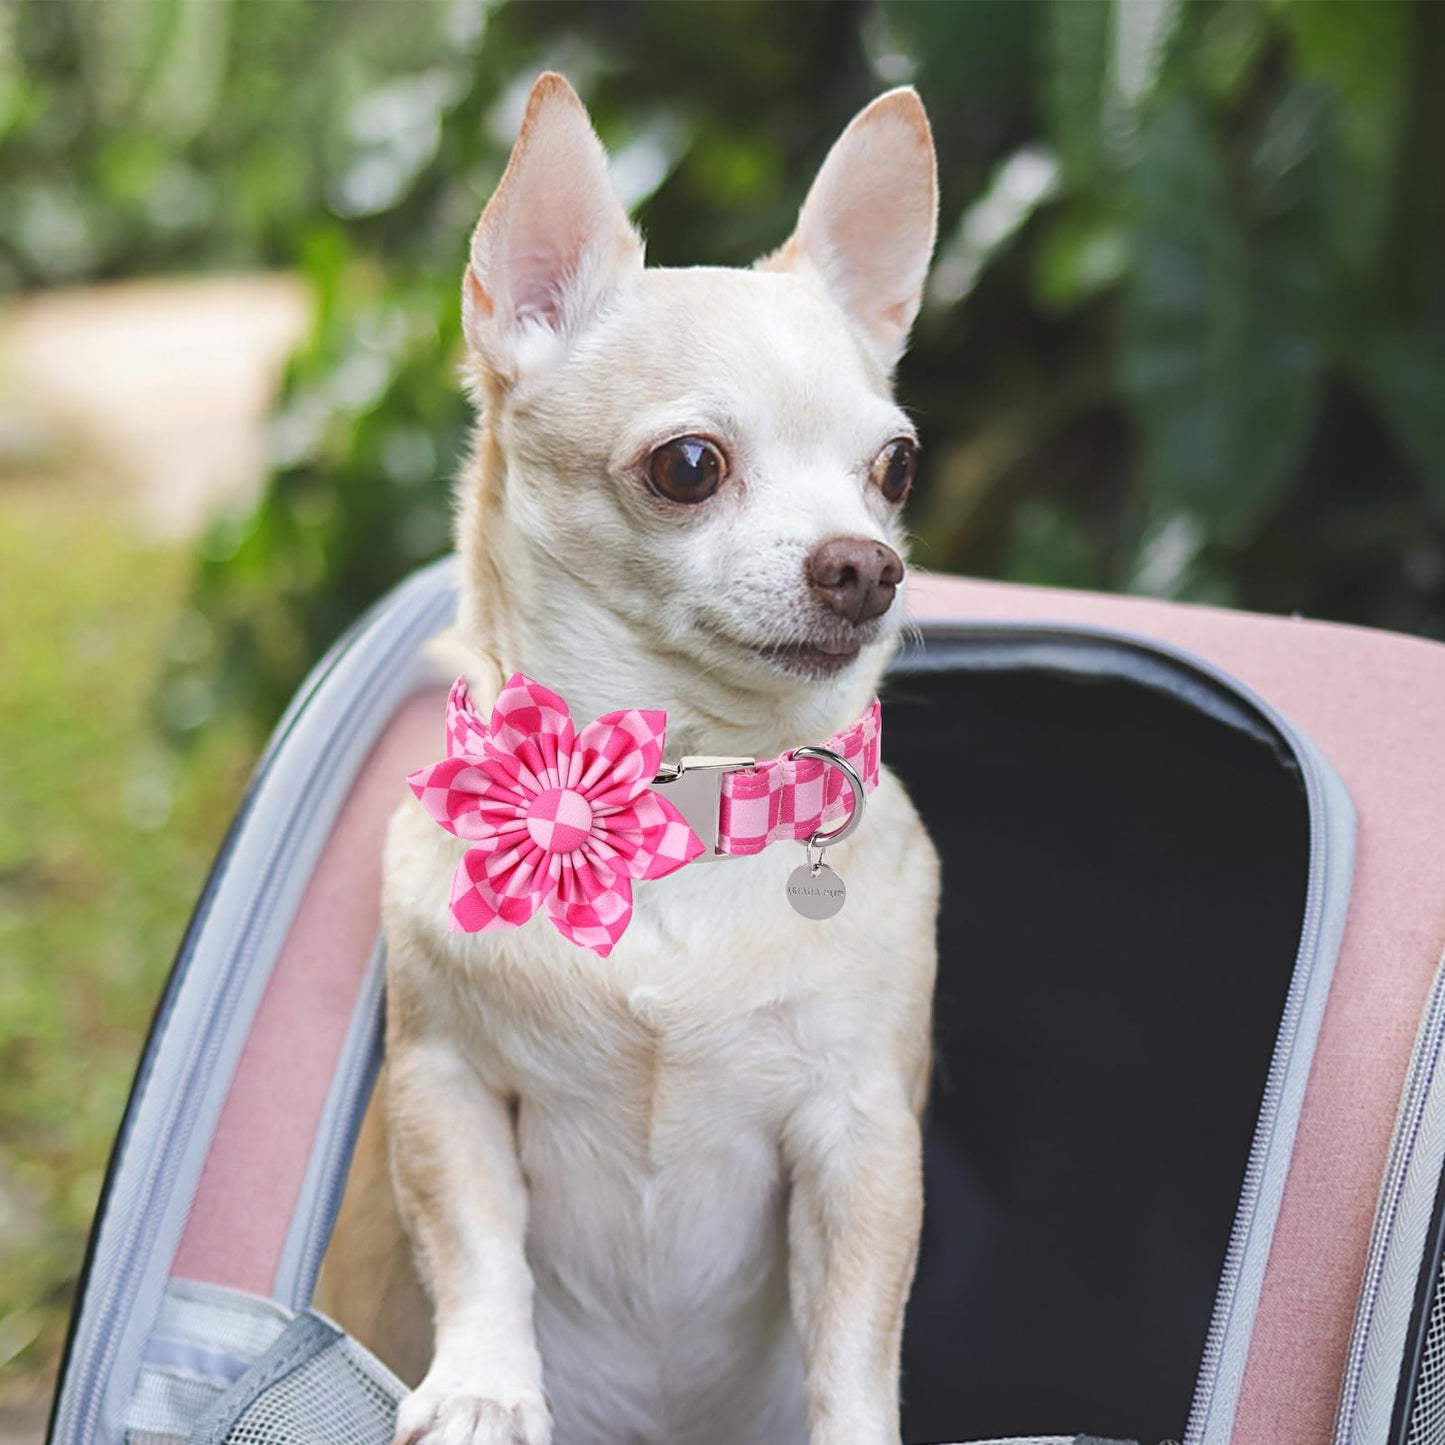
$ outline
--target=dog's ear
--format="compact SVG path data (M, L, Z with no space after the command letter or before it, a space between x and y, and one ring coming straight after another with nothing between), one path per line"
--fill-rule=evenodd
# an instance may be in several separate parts
M602 146L575 91L561 75L541 74L531 89L521 127L505 173L484 210L473 235L463 289L463 323L468 344L491 371L509 382L578 332L628 276L641 270L644 249L616 194Z
M927 115L915 90L908 86L883 94L858 114L830 150L806 198L793 235L783 247L758 263L761 269L792 271L816 276L854 324L888 371L902 354L919 305L936 234L937 202L936 160Z

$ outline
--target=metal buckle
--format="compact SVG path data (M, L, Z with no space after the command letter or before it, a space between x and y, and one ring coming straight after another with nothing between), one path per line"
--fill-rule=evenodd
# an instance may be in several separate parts
M677 764L664 764L653 781L683 817L706 848L693 862L715 861L729 856L718 851L722 778L727 773L756 767L756 759L746 757L686 756Z
M804 843L807 850L818 848L818 863L821 864L824 851L852 834L862 821L867 798L865 785L859 773L850 762L837 752L821 746L808 746L793 750L792 758L812 757L840 771L849 785L854 805L844 822L830 832L817 831ZM813 856L809 850L808 855L811 865Z

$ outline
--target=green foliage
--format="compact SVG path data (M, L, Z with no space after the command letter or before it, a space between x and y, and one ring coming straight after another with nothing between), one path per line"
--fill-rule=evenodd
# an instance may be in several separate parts
M0 11L0 130L7 204L0 206L0 287L196 269L293 263L312 228L332 214L364 235L403 192L415 201L417 176L436 158L439 113L469 81L466 60L485 23L485 0L464 3L282 0L105 0L24 0Z
M1445 57L1442 7L1302 0L1213 4L1057 0L1017 9L1033 32L1031 74L1001 93L1039 95L1032 113L996 116L992 155L1042 146L1057 164L1057 184L924 320L903 381L923 401L930 475L916 515L928 564L1029 579L1103 585L1445 634L1445 541L1439 505L1445 466L1445 246L1445 206L1438 180L1445 157L1445 107L1433 78ZM976 6L893 6L897 32L920 59L918 81L931 107ZM945 109L938 128L943 181L978 173ZM975 184L958 230L945 236L938 273L950 266L991 197Z
M842 123L883 85L912 78L930 105L945 197L935 284L899 380L929 449L913 517L924 566L1293 610L1440 634L1445 628L1445 100L1434 79L1445 60L1445 8L1392 0L922 0L695 3L446 0L240 3L212 0L24 6L9 18L10 64L0 64L0 130L19 202L0 213L0 264L22 281L256 261L302 268L320 301L316 333L294 363L274 429L275 471L258 511L218 523L200 559L197 604L215 624L216 650L170 676L163 708L177 725L218 707L268 722L323 645L385 587L445 546L451 478L465 449L470 413L456 386L457 292L468 230L503 166L528 78L546 63L566 69L585 93L659 264L745 264L785 236L807 181ZM190 705L198 686L214 692L212 709Z
M316 217L294 253L326 302L316 341L295 367L279 423L280 460L261 510L217 533L202 569L199 599L226 645L205 676L263 721L274 715L309 659L375 593L443 545L444 492L466 442L466 411L450 379L457 347L455 291L467 230L504 161L524 83L544 63L562 64L582 86L640 214L654 262L745 264L785 236L808 179L843 122L884 84L913 78L928 101L938 143L945 206L935 281L899 386L919 416L929 454L913 515L921 564L1035 581L1114 587L1445 633L1445 271L1440 250L1445 111L1431 77L1445 56L1440 7L1297 0L896 3L514 4L497 7L463 65L454 48L377 71L352 102L365 111L431 75L440 103L432 159L387 191L369 219L337 218L316 245ZM359 370L377 383L360 404L337 402ZM318 90L341 85L319 56ZM323 165L320 194L338 191Z
M1172 98L1149 125L1130 179L1133 274L1125 297L1120 373L1121 390L1140 432L1152 511L1192 517L1204 534L1226 545L1246 542L1278 507L1296 475L1323 388L1327 287L1323 263L1324 221L1316 96L1295 88L1279 96L1233 158L1212 132L1202 107L1187 97Z

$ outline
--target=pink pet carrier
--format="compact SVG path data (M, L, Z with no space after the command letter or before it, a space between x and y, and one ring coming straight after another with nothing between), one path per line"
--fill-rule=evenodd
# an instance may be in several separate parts
M904 1438L909 1441L1121 1439L1219 1445L1437 1445L1445 1440L1445 1193L1445 992L1438 975L1445 923L1445 648L1382 633L1127 599L917 577L910 598L919 631L885 687L885 758L906 780L945 856L936 1080L928 1118L926 1230L905 1345ZM309 1306L380 1053L379 835L410 770L437 756L445 681L427 673L419 648L454 610L451 567L439 563L401 587L332 651L282 721L200 902L147 1044L98 1212L49 1436L54 1445L176 1445L188 1441L388 1445L400 1381Z

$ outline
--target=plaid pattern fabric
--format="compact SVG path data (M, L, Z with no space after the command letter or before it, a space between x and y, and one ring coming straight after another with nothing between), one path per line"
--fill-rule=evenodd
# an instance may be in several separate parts
M609 714L576 731L564 701L523 674L514 674L499 694L488 726L474 710L464 678L454 684L447 706L447 758L409 776L409 785L430 816L447 831L472 843L453 876L450 907L453 930L479 932L520 926L541 907L563 936L605 958L621 937L632 915L632 879L663 877L695 858L704 847L674 807L650 788L662 761L667 717L661 712L635 709Z
M852 790L841 770L813 757L794 759L790 753L747 770L729 773L722 778L718 851L731 855L751 855L778 841L805 841L822 829L840 824L853 810ZM881 704L876 697L859 721L822 745L840 755L857 769L868 793L878 785L881 747Z

